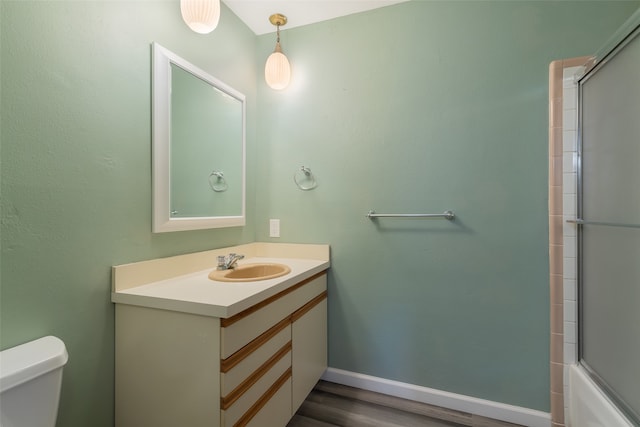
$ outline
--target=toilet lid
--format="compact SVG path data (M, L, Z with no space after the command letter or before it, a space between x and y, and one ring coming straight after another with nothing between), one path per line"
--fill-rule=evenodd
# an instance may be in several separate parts
M64 366L68 359L68 355L64 342L58 338L53 336L47 336L0 352L0 393L17 386L32 379Z

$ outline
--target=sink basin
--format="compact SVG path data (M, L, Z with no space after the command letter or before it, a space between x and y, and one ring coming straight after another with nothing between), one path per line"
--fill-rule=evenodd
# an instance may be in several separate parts
M208 277L212 280L216 281L231 282L245 282L266 280L279 277L288 274L291 270L289 267L283 264L271 263L242 264L234 269L224 270L214 270L210 272Z

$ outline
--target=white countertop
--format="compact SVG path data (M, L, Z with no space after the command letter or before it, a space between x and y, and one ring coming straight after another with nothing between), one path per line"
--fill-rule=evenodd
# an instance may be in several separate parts
M251 257L239 261L238 265L254 263L280 263L291 267L291 272L283 276L272 279L248 282L220 282L209 279L208 275L215 267L171 278L112 292L112 302L116 303L133 305L184 312L222 318L230 317L257 303L278 293L328 268L330 264L328 260L263 257Z

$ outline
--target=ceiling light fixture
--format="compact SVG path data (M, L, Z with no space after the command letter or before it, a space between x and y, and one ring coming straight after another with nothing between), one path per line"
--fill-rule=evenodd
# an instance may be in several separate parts
M217 27L220 16L220 0L181 0L180 5L182 17L185 22L194 32L202 34L207 34L211 32Z
M282 52L280 41L280 26L284 26L287 22L286 16L279 14L274 14L269 17L270 22L277 27L277 42L273 53L267 59L265 67L265 79L267 83L272 89L279 90L285 89L289 84L291 76L290 64L287 58Z

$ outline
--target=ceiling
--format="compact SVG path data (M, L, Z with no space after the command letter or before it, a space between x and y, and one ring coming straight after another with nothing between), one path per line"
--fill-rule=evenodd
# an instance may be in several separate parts
M269 16L275 13L284 14L289 19L285 29L301 26L386 6L403 2L408 0L223 0L226 5L257 35L274 32L275 28L269 21Z

